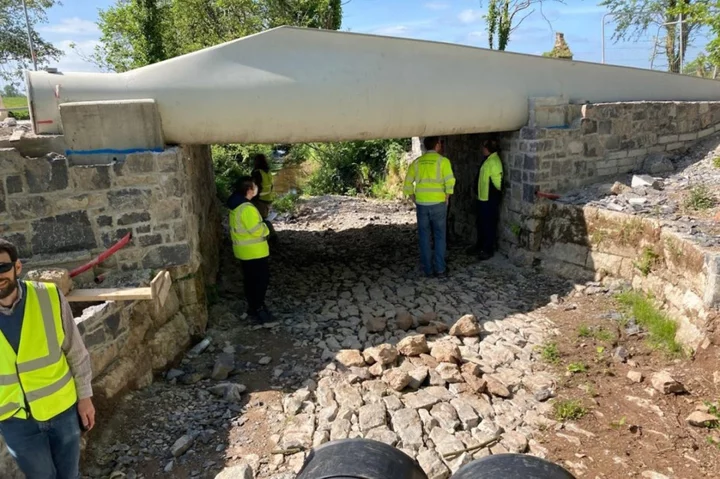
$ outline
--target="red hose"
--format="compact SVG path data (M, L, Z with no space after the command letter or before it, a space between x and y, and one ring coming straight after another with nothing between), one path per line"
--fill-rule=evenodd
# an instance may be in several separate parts
M551 193L547 193L538 191L536 194L538 197L545 198L553 200L559 199L561 196L557 194Z
M103 262L127 244L130 240L132 236L131 232L125 235L122 239L102 253L97 257L89 262L72 270L69 274L71 278L76 276Z

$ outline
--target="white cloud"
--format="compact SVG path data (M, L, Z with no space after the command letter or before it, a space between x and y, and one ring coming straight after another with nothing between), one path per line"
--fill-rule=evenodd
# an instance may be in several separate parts
M408 33L410 29L404 25L397 25L393 26L383 27L373 30L371 33L379 35L394 36L404 35Z
M459 19L461 23L466 24L476 23L483 19L483 11L468 9L463 11L458 15L458 19Z
M99 30L97 26L94 22L76 17L62 19L59 23L39 27L39 31L45 33L53 33L57 34L82 36L95 35L99 34Z
M65 53L59 62L50 64L50 66L58 68L58 70L66 72L96 72L100 71L98 67L85 59L84 57L88 57L93 53L94 49L100 42L96 40L73 41L71 40L63 40L54 44ZM70 47L74 43L75 49Z
M449 4L442 2L428 2L424 4L424 7L431 10L445 10L449 8L450 6Z

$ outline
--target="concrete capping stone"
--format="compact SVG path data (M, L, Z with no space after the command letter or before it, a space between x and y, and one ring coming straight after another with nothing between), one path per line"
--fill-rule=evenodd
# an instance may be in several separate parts
M670 151L679 149L684 147L687 145L683 142L680 142L676 143L668 144L666 147L666 151Z
M697 134L698 139L701 139L711 135L716 131L714 126L699 131Z
M692 132L694 133L688 133L679 135L679 141L683 142L695 140L699 137L697 132Z
M658 139L658 143L663 144L668 143L677 142L679 138L679 135L666 135L664 136L660 136Z

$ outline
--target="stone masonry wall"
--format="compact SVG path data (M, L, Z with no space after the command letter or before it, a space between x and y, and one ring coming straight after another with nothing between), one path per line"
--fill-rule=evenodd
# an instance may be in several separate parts
M132 242L101 265L104 271L133 271L134 286L147 285L158 270L169 269L174 285L163 305L156 300L113 302L90 304L75 318L91 357L94 393L100 406L105 408L124 390L144 387L152 382L153 373L163 370L189 346L194 338L203 334L207 323L206 286L214 283L219 264L220 224L209 147L175 147L160 153L132 154L121 164L87 167L69 166L64 157L53 153L41 158L25 158L13 149L0 149L0 236L15 242L20 248L26 270L48 266L72 268L91 259L129 232L133 234ZM0 469L3 477L20 477L5 448L0 443ZM92 282L91 271L76 277L76 284Z

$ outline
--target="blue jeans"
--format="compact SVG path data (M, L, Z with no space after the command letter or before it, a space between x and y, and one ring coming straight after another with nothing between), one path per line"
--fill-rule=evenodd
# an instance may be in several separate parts
M426 275L431 275L433 272L433 252L431 248L431 233L434 239L434 260L435 272L440 273L444 273L446 269L445 259L446 243L446 233L447 205L444 203L433 205L417 205L416 210L418 226L418 232L421 262L423 270Z
M0 422L0 432L7 443L8 449L27 479L79 479L80 442L81 434L77 406L75 405L64 412L47 421L41 421L11 418Z

